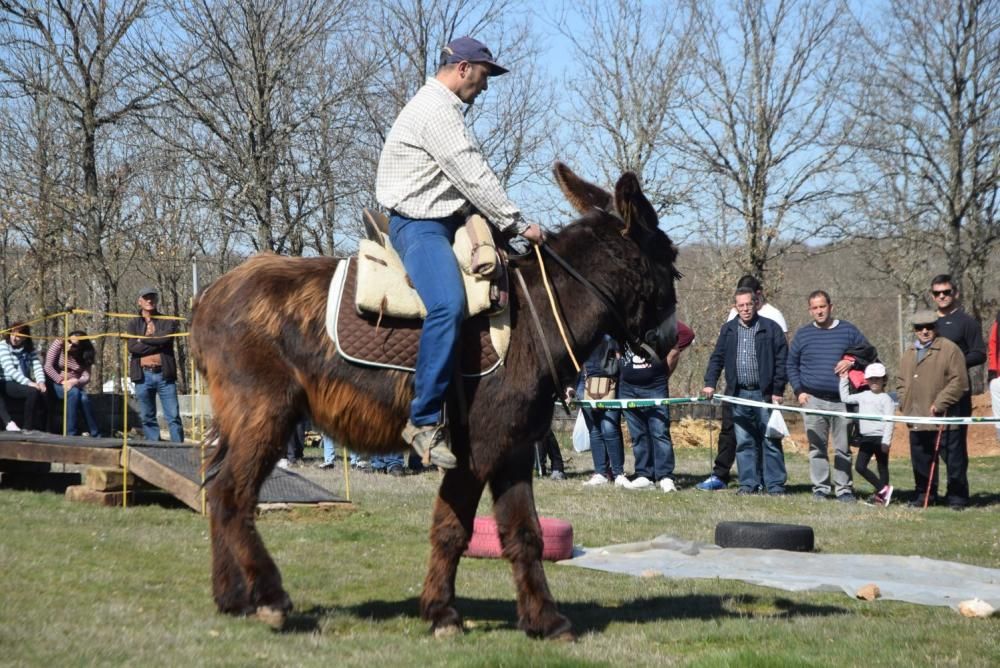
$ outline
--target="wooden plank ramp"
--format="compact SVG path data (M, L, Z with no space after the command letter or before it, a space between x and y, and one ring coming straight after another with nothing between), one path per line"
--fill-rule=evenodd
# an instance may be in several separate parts
M200 511L202 506L201 493L201 456L199 447L144 443L140 445L130 446L128 450L128 471L160 488L165 489L194 509ZM342 503L347 501L317 484L293 472L276 468L265 481L259 494L258 505L268 507L278 504L303 505Z
M39 432L33 432L26 434L18 432L0 432L0 460L29 461L115 467L119 466L122 446L120 439L102 439L64 436Z
M42 462L86 465L114 469L127 467L128 473L154 486L168 492L196 511L202 512L201 447L164 442L130 441L126 463L121 440L63 436L40 432L27 433L0 432L0 460L19 462ZM264 483L259 496L260 508L347 503L345 499L296 473L276 468Z

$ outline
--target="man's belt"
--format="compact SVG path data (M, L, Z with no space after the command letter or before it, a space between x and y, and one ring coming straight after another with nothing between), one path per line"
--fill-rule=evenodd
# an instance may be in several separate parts
M162 365L142 365L141 369L154 373L158 373L162 372Z

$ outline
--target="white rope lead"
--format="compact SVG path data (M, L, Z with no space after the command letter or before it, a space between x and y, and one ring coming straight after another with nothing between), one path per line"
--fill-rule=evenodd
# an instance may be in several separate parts
M766 402L740 398L717 393L712 400L698 397L638 399L594 400L578 399L572 402L572 406L602 409L620 409L624 410L693 403L710 403L715 406L723 402L789 412L847 418L851 419L926 425L943 425L1000 424L1000 418L992 417L936 417L884 415L876 414L863 414L839 411L805 408L783 404L778 405Z

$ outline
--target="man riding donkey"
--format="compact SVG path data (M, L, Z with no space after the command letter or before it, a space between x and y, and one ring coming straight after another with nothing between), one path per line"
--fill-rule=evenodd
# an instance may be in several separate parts
M442 50L437 71L403 108L387 136L377 168L376 200L389 211L389 237L427 311L420 338L414 384L415 394L402 437L425 461L443 468L456 467L442 415L445 396L453 374L459 330L465 314L465 295L460 270L452 249L455 232L475 209L502 232L514 232L539 245L546 237L539 225L526 222L474 143L464 122L463 105L471 105L479 94L488 88L488 77L506 74L509 70L497 64L486 45L468 36L453 40Z

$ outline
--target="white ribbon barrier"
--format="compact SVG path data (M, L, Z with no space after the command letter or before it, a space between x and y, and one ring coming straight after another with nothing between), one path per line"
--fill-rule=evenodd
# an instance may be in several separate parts
M600 409L631 409L694 403L710 403L717 406L724 402L796 413L842 417L850 419L906 423L911 424L938 425L1000 424L1000 418L992 417L928 417L867 414L806 408L781 404L775 404L730 396L716 393L712 400L701 397L639 399L599 400L575 400L569 403L575 407L586 407Z

